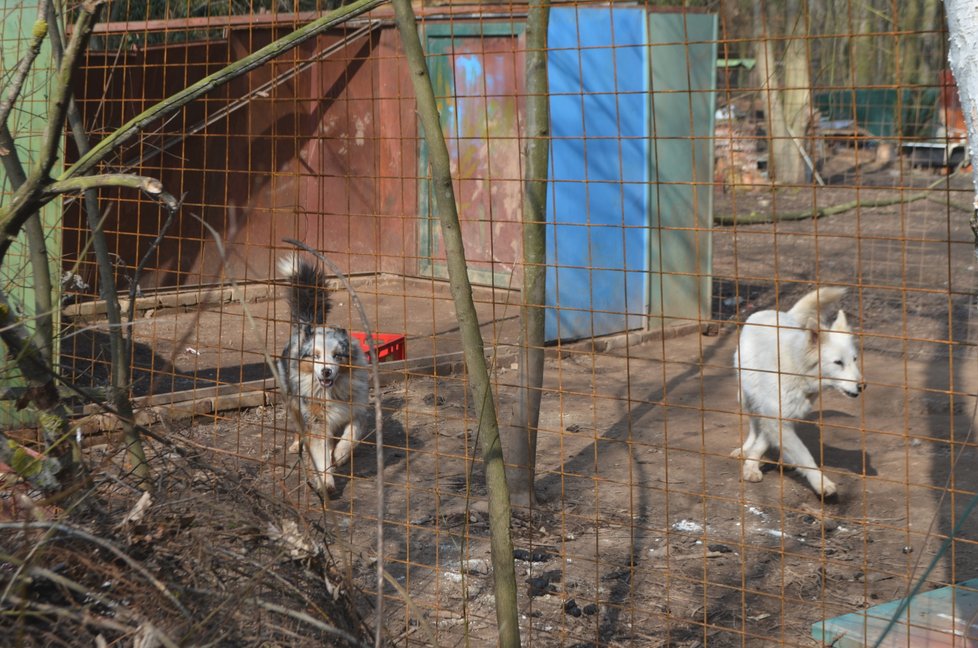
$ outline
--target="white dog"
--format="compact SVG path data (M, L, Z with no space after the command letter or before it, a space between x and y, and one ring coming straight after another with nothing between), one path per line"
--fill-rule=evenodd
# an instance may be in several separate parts
M731 455L744 458L743 479L756 483L763 478L758 461L770 446L780 447L783 461L796 467L806 478L816 492L826 497L836 494L836 485L822 473L809 451L794 431L794 421L808 416L821 389L833 388L855 399L865 388L860 371L855 340L843 311L839 310L831 325L825 315L835 308L846 292L844 288L826 287L808 293L787 312L768 310L755 313L746 320L740 335L738 351L734 354L734 364L739 373L741 407L751 418L746 442Z
M334 468L349 460L356 444L363 438L365 431L364 421L369 397L369 388L365 355L358 341L352 338L345 329L325 325L330 306L327 278L321 269L293 256L280 259L278 266L280 274L290 282L288 297L292 320L293 332L279 362L279 369L289 397L297 408L300 416L301 435L312 459L317 487L325 497L335 491Z

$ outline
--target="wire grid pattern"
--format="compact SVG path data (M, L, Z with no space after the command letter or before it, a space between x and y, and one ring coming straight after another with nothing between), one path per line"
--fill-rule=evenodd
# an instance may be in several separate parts
M551 17L551 116L554 121L548 268L553 319L546 359L537 458L537 505L513 509L522 638L530 646L812 645L812 624L902 597L923 578L928 589L970 580L978 567L975 523L962 515L976 491L974 473L974 242L967 224L968 182L954 157L962 139L943 71L943 17L928 3L866 5L840 0L823 7L795 2L783 17L773 4L720 2L686 12L560 3ZM397 646L482 644L494 641L495 613L488 557L488 509L472 403L409 77L390 9L384 7L290 51L190 105L126 145L109 166L159 178L184 203L175 223L151 201L125 192L102 192L103 212L120 290L134 292L132 391L154 425L208 448L322 525L346 578L368 594L373 589L374 437L368 437L342 472L340 494L325 504L313 495L269 367L289 335L289 318L273 268L291 236L319 249L349 273L376 332L405 334L407 360L382 365L385 453L386 530L387 632ZM525 6L449 4L417 8L450 152L476 302L503 426L510 425L519 395L519 330ZM815 397L815 413L795 427L841 493L825 503L775 454L766 455L761 483L742 482L740 460L729 455L748 432L732 359L743 320L761 309L787 309L814 285L848 286L844 307L857 331L860 363L868 389L858 401L827 393ZM305 13L209 8L207 17L174 7L165 21L118 2L94 39L75 93L91 137L96 140L150 105L321 14L321 6ZM62 269L80 280L66 287L61 369L74 383L104 387L109 373L97 283L80 201L65 202ZM336 285L332 323L359 331L349 296ZM924 645L905 624L892 630L893 645ZM713 33L687 37L693 21L715 17Z

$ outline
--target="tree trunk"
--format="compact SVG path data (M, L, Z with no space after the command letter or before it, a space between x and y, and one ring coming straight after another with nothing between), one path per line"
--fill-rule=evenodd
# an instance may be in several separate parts
M528 508L535 505L535 462L544 370L544 328L546 273L546 200L549 154L549 89L547 67L547 35L549 15L549 0L532 0L527 18L526 37L526 143L523 213L523 285L521 315L520 398L510 424L501 429L510 493L513 504Z
M811 97L811 83L807 42L800 36L805 30L795 30L786 46L784 56L784 80L781 92L784 125L781 131L783 138L776 140L775 152L778 160L778 173L776 179L781 184L799 184L807 182L809 170L802 151L806 146L806 138L812 114Z
M969 151L973 162L978 159L978 4L970 0L946 0L945 5L949 31L949 49L948 60L955 78L968 133ZM972 218L972 228L975 232L976 240L976 253L978 253L978 165L972 164L973 187L975 194L973 201L975 212Z
M924 31L919 37L921 41L919 57L917 63L917 79L920 84L929 85L934 84L936 72L930 62L938 60L936 49L938 44L939 24L939 4L938 0L923 0L921 23L916 29Z
M755 0L754 13L756 22L757 34L755 42L757 66L760 83L761 98L765 117L765 128L767 137L768 169L769 178L775 180L778 176L778 157L775 152L776 143L785 137L782 105L776 73L774 43L766 32L766 22L763 17L763 8L760 0Z
M771 39L771 34L762 4L759 0L755 0L754 11L759 33L756 43L758 67L767 125L768 142L768 175L774 181L781 184L798 184L806 181L806 164L803 154L804 140L811 115L811 84L806 43L800 34L806 31L796 27L804 22L798 13L795 3L790 3L788 16L784 18L787 32L792 34L785 45L783 54L784 74L779 76L776 67L776 42Z
M482 338L469 280L451 174L450 160L423 49L418 34L418 27L410 0L393 0L396 21L402 40L417 100L417 110L428 148L434 199L442 230L452 295L463 340L463 350L469 382L478 419L478 432L483 458L489 501L490 544L497 620L498 644L506 648L518 648L520 644L519 617L517 605L515 570L510 526L511 509L494 399L492 394Z
M850 38L850 58L852 62L853 76L851 83L853 87L869 85L874 74L874 54L876 47L873 38L866 36L861 37L856 34L869 34L871 27L871 23L866 6L858 2L853 8L853 12L860 12L852 26L854 35Z

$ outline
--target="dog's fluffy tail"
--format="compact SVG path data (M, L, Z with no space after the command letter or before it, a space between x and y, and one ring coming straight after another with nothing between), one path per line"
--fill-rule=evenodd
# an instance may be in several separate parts
M843 287L823 287L809 293L800 299L788 312L802 323L804 327L813 330L826 327L827 319L825 315L836 308L838 304L847 293L847 289Z
M289 287L287 297L293 320L301 325L320 326L325 324L331 305L329 295L328 280L323 270L318 266L293 254L280 258L276 266L281 277L289 281Z

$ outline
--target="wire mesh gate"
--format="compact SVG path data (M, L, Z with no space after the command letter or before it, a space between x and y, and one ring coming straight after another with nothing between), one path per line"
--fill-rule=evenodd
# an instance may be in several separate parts
M944 71L944 21L935 2L872 6L840 1L823 5L722 2L679 10L560 3L550 16L551 177L548 192L548 337L539 431L535 506L513 510L522 637L533 646L874 645L901 598L925 584L881 645L972 645L974 634L975 523L972 517L975 385L972 320L975 274L963 126L951 76ZM188 601L189 623L168 598L155 618L140 575L105 574L104 600L129 599L167 637L196 630L237 643L319 641L325 631L294 612L354 634L371 612L365 598L352 595L348 610L327 608L324 600L374 589L374 437L365 439L341 474L339 495L324 503L314 495L270 367L291 331L274 264L294 237L321 251L350 275L374 330L403 343L382 366L385 443L387 638L396 645L484 644L495 638L495 605L488 570L488 512L471 395L407 67L389 8L381 7L300 46L195 102L127 144L106 167L154 177L183 201L177 218L133 192L102 190L99 202L116 284L132 311L131 382L137 421L148 427L155 500L136 522L122 520L135 501L114 417L79 403L79 433L106 509L88 523ZM512 423L519 392L525 6L448 4L417 7L450 154L474 294L504 426ZM95 142L149 106L319 16L325 7L147 6L146 14L120 2L96 32L73 90L87 131ZM869 388L855 401L825 390L794 430L840 492L824 502L777 451L764 455L759 483L742 480L742 459L730 456L750 432L733 355L745 320L764 309L788 310L813 286L848 287L842 306L855 330L859 369ZM83 200L69 197L60 215L60 374L65 383L96 391L110 382L108 334ZM45 620L25 631L23 614L4 626L37 643L65 639L49 608L75 598L28 590L2 603ZM351 299L337 283L331 323L360 331ZM26 37L9 29L4 35L4 69L21 56ZM65 541L70 562L101 576L106 567ZM86 628L121 641L147 626ZM224 635L193 615L209 613L225 624ZM14 130L18 139L41 129L25 119ZM24 512L13 504L0 509L11 522ZM69 141L66 165L80 157Z

